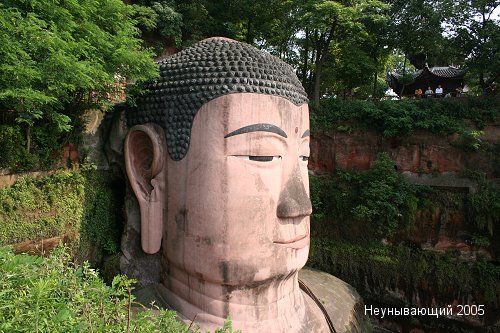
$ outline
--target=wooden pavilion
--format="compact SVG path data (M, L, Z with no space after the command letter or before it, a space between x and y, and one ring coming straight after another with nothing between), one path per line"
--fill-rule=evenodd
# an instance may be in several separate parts
M457 89L464 89L464 76L466 71L452 66L440 67L431 67L425 66L424 68L411 74L414 79L412 83L404 86L400 81L403 76L394 72L388 74L389 86L400 96L415 96L415 90L420 89L425 92L429 86L434 91L440 84L443 89L443 96L450 92L452 96L456 96Z

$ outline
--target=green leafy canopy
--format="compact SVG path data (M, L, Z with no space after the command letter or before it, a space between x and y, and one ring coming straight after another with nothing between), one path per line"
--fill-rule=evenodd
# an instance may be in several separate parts
M0 107L4 109L13 109L18 111L20 122L30 125L37 119L46 118L56 124L60 130L69 130L70 119L62 114L68 109L77 105L80 110L104 103L115 90L117 82L143 81L155 77L157 70L151 58L151 52L143 49L138 38L139 30L134 26L135 21L130 18L134 12L132 6L128 6L119 0L51 0L47 1L35 0L5 0L0 6Z

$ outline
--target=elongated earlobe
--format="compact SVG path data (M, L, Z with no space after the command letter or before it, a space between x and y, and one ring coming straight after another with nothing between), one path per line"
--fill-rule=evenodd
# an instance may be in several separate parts
M137 198L140 207L141 225L141 245L144 252L151 254L158 252L161 246L163 221L164 194L166 190L166 165L165 161L166 153L166 145L163 130L160 126L153 124L136 125L130 129L125 140L124 150L126 171L131 186Z

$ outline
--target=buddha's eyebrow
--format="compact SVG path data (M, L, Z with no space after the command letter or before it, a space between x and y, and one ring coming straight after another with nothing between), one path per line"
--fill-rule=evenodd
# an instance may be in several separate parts
M310 130L306 130L303 134L301 138L304 138L310 136Z
M262 123L258 123L260 124L254 124L243 127L236 130L224 136L224 138L226 138L237 135L253 132L261 131L265 132L269 132L277 134L285 138L287 138L287 136L285 132L280 128L274 125L270 124Z

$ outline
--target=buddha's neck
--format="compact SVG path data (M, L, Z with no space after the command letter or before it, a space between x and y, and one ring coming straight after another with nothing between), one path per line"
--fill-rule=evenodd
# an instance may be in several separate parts
M222 326L229 315L234 328L250 332L278 331L297 332L303 331L303 326L307 323L306 316L306 308L303 297L298 284L298 274L294 273L284 279L270 281L250 287L243 287L235 288L225 285L210 283L190 275L171 266L168 273L164 278L163 284L167 287L167 303L185 317L188 321L193 320L201 325L203 329L213 329Z

